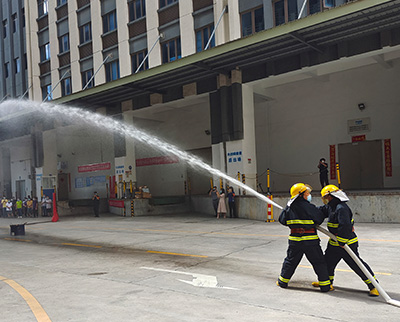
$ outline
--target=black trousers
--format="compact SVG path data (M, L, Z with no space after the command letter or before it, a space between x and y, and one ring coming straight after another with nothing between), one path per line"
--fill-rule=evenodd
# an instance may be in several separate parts
M326 172L324 172L320 173L320 179L321 187L323 188L327 185L329 185L328 174L327 170Z
M218 207L219 201L219 199L215 199L217 200L212 200L213 204L213 207L215 211L216 216L217 214Z
M229 202L229 209L231 219L232 217L235 218L236 216L235 202Z
M328 273L332 284L334 277L334 272L337 265L342 258L352 270L366 283L369 289L373 289L374 287L372 283L368 278L362 271L356 263L350 256L345 249L338 246L332 246L329 243L325 252L325 258L328 268ZM367 263L363 261L359 255L358 250L358 243L354 243L349 246L371 274L374 277L374 273Z
M94 215L97 217L99 217L99 207L101 206L98 205L96 205L93 207L94 211Z
M321 247L319 241L310 243L311 242L303 241L299 242L289 241L289 246L287 251L287 255L283 263L281 273L281 277L284 279L290 280L301 260L304 254L313 267L314 271L317 275L320 282L325 282L329 280L329 277L327 267ZM325 286L320 286L321 290L328 291L331 285L327 285ZM279 281L280 284L283 281Z

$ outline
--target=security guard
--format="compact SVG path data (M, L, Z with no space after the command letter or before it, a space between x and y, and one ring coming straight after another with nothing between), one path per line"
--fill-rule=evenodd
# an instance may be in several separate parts
M326 217L328 217L328 222L327 224L329 231L337 237L337 242L331 239L329 240L325 254L325 259L327 264L330 281L333 283L334 277L334 269L342 258L348 265L367 285L369 289L369 296L379 296L378 290L374 287L372 283L346 251L343 246L347 244L361 261L375 279L374 274L369 265L360 258L358 251L358 238L354 231L354 221L352 212L346 203L349 199L345 193L337 187L333 185L328 185L321 190L322 199L325 204L325 206L320 207ZM319 282L312 282L313 286L319 286Z
M280 223L290 228L291 232L289 236L289 244L286 257L283 263L281 273L276 284L282 288L286 288L290 279L294 273L304 254L312 265L318 277L318 285L322 292L329 292L331 284L329 278L327 269L322 250L320 246L320 240L317 234L315 226L321 224L324 219L324 215L317 207L310 203L311 199L311 187L302 183L297 183L290 188L291 199L287 202L287 206L282 212L279 218Z

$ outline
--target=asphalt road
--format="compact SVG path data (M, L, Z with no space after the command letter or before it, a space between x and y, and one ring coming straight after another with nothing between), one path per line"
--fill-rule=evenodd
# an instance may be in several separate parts
M288 229L279 224L237 219L218 219L189 214L183 216L162 216L126 218L104 215L100 217L61 218L59 222L25 226L27 235L11 237L8 226L26 220L0 219L0 321L9 321L219 321L309 321L400 321L400 308L386 304L382 297L369 298L365 284L342 262L336 273L335 291L323 294L309 284L317 278L305 258L292 278L289 289L281 289L275 285L286 251ZM400 224L355 224L360 241L360 253L363 259L370 264L384 289L392 298L400 300ZM321 235L323 249L328 240Z

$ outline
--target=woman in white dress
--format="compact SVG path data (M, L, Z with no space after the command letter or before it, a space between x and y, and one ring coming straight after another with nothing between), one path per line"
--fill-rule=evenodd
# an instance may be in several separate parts
M217 219L221 218L220 217L220 215L223 215L225 219L226 218L227 208L226 209L225 196L225 190L223 189L222 188L219 194L218 193L219 201L217 212Z

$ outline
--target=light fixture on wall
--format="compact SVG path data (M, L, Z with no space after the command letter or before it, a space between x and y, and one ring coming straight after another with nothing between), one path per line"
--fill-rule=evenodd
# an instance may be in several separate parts
M365 104L363 103L359 103L358 106L359 110L362 111L366 108Z
M207 129L204 131L206 135L210 135L211 134L210 130Z

